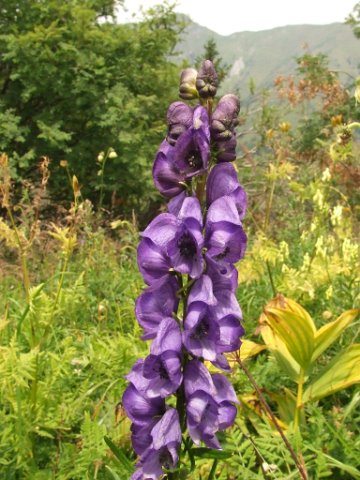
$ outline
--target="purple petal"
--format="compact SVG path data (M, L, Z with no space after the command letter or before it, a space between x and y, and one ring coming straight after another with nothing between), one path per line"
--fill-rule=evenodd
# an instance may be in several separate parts
M181 209L183 202L187 196L186 191L183 191L177 195L170 200L167 207L168 207L168 212L176 216L177 217Z
M239 403L235 391L233 387L229 381L224 375L220 374L212 374L211 376L214 384L216 388L216 393L214 397L217 402L220 403L226 401L237 403Z
M180 172L174 163L172 156L159 152L156 157L154 163L152 173L155 186L163 195L170 198L175 196L182 192L186 188L184 175L180 173Z
M197 221L201 228L203 224L203 221L200 203L197 197L186 197L183 202L180 210L178 214L178 219L183 220L191 218Z
M207 213L206 220L206 224L209 225L212 223L223 222L228 222L236 225L240 225L240 218L234 201L231 197L227 196L222 196L211 203Z
M216 395L216 389L214 385L210 374L204 364L197 360L191 360L186 366L184 372L184 380L185 394L187 398L191 396L195 391L201 390L211 395Z
M206 244L208 249L206 254L218 261L222 261L231 263L235 263L243 257L246 249L247 239L245 232L243 230L241 225L236 225L226 221L214 223L207 231Z
M137 260L139 269L146 283L150 285L157 281L169 273L171 267L170 260L165 252L148 238L143 238L139 245L137 252Z
M154 283L141 294L136 301L135 312L136 317L139 323L143 328L145 332L143 339L147 339L154 338L158 331L160 323L167 317L171 317L177 310L179 302L179 298L177 296L177 292L179 288L179 284L177 278L173 275L166 275L166 276Z
M123 395L122 402L127 414L131 421L139 425L145 425L155 417L162 414L165 409L164 399L158 398L149 399L142 396L131 383L126 389Z
M156 424L151 433L153 440L153 448L157 450L161 449L163 446L167 446L170 444L180 445L182 436L181 435L181 431L178 414L177 410L173 408L169 408L158 423Z
M237 408L233 405L232 404L227 402L223 402L218 409L218 414L219 430L224 430L229 427L233 425L235 421L237 413Z
M217 199L223 196L228 196L232 198L238 211L240 220L244 217L247 204L247 196L245 191L239 184L236 171L233 165L229 163L223 163L214 166L209 175L207 182L206 191L207 203L208 207Z
M197 280L192 287L189 295L187 303L189 307L193 302L199 301L204 303L208 305L216 305L217 300L214 294L213 288L213 284L211 278L207 275L204 274Z
M182 343L181 340L181 333L180 328L177 322L172 318L165 318L159 325L157 334L156 338L152 344L151 348L151 352L156 355L163 353L167 350L171 350L177 352L181 352Z
M161 248L165 250L168 244L174 237L176 233L177 227L177 221L175 216L169 213L163 213L154 218L142 234L141 234L143 238L147 238L151 240L154 244Z

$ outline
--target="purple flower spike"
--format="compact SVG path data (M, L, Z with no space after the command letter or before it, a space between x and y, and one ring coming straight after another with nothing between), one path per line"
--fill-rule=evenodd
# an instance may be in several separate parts
M206 193L207 205L210 206L214 201L223 196L230 196L234 201L239 214L240 221L244 218L247 205L247 197L246 193L239 183L238 180L237 173L233 165L229 163L222 163L214 166L209 175L207 180Z
M191 107L182 102L178 101L171 104L168 110L167 114L168 130L168 134L166 139L171 146L175 146L178 138L184 132L191 127L193 119L193 111Z
M210 153L210 135L208 114L205 108L201 106L197 106L194 111L192 127L180 136L175 147L174 158L175 165L185 178L190 178L203 172L207 169Z
M154 162L152 174L155 186L160 192L162 194L167 197L173 197L179 194L186 188L185 177L176 166L174 162L174 148L165 139L161 145Z
M225 196L218 199L212 203L207 213L205 245L208 248L207 255L217 261L221 261L229 263L235 263L243 257L246 249L247 238L241 224L238 212L234 201L230 196Z

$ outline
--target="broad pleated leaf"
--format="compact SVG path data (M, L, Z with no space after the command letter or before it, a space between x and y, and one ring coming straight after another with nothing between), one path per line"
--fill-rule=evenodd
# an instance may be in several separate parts
M322 327L316 332L315 337L315 342L313 355L311 360L313 361L319 357L342 333L350 324L356 317L359 313L360 309L353 309L344 312L334 321L327 324Z
M336 356L308 387L304 393L303 400L305 402L312 400L317 400L332 394L338 391L348 387L356 383L360 382L360 344L354 344L345 351Z

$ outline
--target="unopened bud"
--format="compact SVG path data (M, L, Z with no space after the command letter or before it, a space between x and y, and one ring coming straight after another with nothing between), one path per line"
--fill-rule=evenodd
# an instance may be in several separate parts
M110 149L108 157L111 159L113 159L117 158L118 155L117 154L115 150L111 149Z
M196 86L197 71L192 68L187 68L182 71L180 78L179 94L180 98L187 100L194 99L198 97L198 92Z
M73 174L72 185L73 191L76 198L80 196L81 194L81 193L78 180L76 176L74 175Z
M200 97L205 98L214 97L216 94L218 83L218 77L215 69L213 63L209 60L205 60L201 66L198 73L196 80L196 87L199 93Z
M68 164L68 161L66 160L60 160L60 167L65 168L67 168Z
M102 163L104 159L104 152L100 152L97 157L97 161L100 163Z
M170 145L175 146L177 140L181 134L191 127L193 119L193 111L191 107L182 102L178 101L173 103L168 107L167 117L168 129L167 140Z

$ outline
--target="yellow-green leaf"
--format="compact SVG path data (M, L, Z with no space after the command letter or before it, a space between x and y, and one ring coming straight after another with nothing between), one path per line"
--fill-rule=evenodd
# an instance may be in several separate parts
M317 400L332 394L338 391L346 388L356 383L360 382L360 370L359 366L360 362L360 344L354 344L344 352L342 352L333 359L323 370L306 390L304 393L303 399L304 403L311 400Z
M291 355L300 366L306 371L310 364L313 353L314 345L314 331L310 322L309 321L307 316L299 315L288 310L276 308L266 308L265 313L268 322L271 327L284 343Z
M249 340L243 340L241 344L240 351L240 356L241 360L245 360L254 356L255 356L262 351L267 348L266 345L256 343Z
M277 361L280 366L289 376L293 381L297 382L299 377L300 370L300 366L289 352L285 344L273 330L268 326L261 326L261 334L264 341L275 357Z
M316 359L334 342L349 325L356 317L359 313L360 309L353 309L344 312L334 321L327 324L322 327L316 332L315 337L315 341L314 350L312 358L312 362Z

